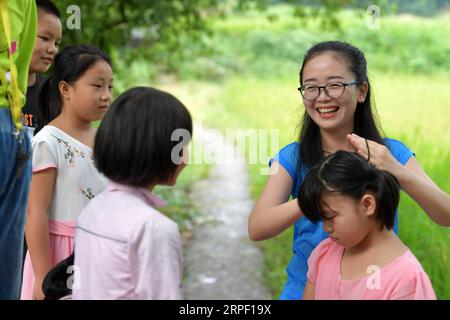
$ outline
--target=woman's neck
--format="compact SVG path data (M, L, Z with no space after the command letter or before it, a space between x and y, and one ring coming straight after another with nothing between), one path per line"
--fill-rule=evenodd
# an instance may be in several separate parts
M350 142L346 137L353 132L353 128L345 128L331 132L320 129L323 149L326 155L334 153L339 150L351 151L355 151L355 149Z

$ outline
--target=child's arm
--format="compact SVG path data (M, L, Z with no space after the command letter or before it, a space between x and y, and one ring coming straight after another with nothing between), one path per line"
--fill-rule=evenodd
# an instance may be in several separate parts
M44 278L52 266L51 262L50 245L48 223L48 211L52 198L56 175L56 169L51 168L33 174L31 181L27 214L26 232L26 236L28 247L35 276L35 282L33 290L33 299L42 300L44 297L42 290L42 283Z
M305 287L302 299L305 300L314 300L315 294L315 286L308 280Z
M282 232L298 220L302 215L296 199L288 201L293 185L292 179L288 172L278 162L274 161L271 167L271 173L262 193L249 217L248 230L250 239L257 241L268 239L276 236Z

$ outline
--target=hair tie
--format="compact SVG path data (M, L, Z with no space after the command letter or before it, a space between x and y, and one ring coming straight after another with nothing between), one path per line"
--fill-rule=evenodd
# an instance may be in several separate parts
M368 154L367 162L368 161L369 163L370 159L370 149L368 144L368 140L366 138L365 140Z

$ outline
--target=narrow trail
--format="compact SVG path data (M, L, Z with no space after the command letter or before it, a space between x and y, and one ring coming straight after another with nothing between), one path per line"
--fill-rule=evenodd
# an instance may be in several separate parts
M243 164L216 164L212 166L208 179L197 182L192 188L191 198L199 209L205 222L196 226L194 230L192 239L185 245L185 263L186 277L183 285L184 299L191 300L230 299L234 300L249 299L271 299L269 292L263 283L262 276L262 254L259 249L248 237L247 227L248 217L253 205L248 189L249 179L246 166L244 161L238 161ZM225 157L236 157L233 145L225 141L219 133L202 129L196 123L196 140L200 140L207 147L212 145L214 149Z

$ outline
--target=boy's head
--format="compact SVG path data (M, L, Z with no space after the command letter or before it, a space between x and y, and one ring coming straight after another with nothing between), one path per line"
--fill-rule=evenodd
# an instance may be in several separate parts
M388 172L379 170L355 152L339 151L327 157L318 165L312 168L307 175L301 187L298 197L298 203L304 215L314 223L321 219L324 221L324 231L329 233L330 237L345 246L350 247L357 244L374 226L380 229L393 229L395 212L399 202L399 185L397 179Z
M38 24L37 37L30 65L29 73L43 73L47 71L53 62L54 58L58 51L62 35L62 27L60 14L56 6L49 0L36 0L36 3L38 11Z
M146 187L157 184L174 185L177 177L187 162L188 155L187 148L192 132L192 120L189 112L181 102L169 93L152 88L144 87L135 87L124 92L113 102L102 121L96 135L94 150L95 161L98 170L111 180L122 184L139 187Z

